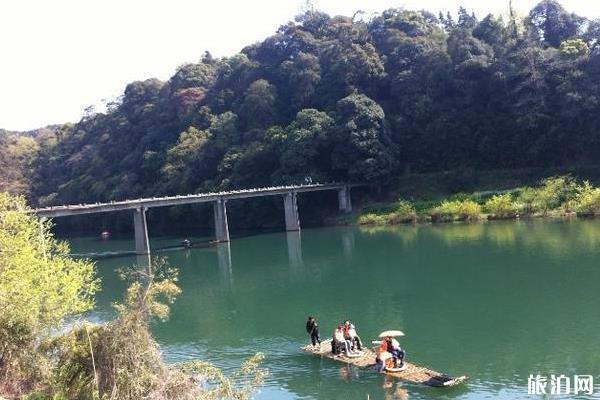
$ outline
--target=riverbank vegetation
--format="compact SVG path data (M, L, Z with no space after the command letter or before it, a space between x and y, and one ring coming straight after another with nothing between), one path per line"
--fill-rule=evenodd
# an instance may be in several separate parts
M600 214L600 188L595 187L588 181L579 182L570 176L562 176L544 179L536 187L523 187L503 193L496 193L492 192L454 195L450 198L436 201L418 201L414 204L405 200L376 207L368 207L357 215L355 222L360 225L389 225L397 223L422 222L432 222L477 221L483 219L509 219L539 217L578 216L594 216ZM406 210L412 210L411 218L397 218L398 214L406 213ZM418 213L414 212L417 208L421 209Z
M23 199L0 192L0 310L0 398L24 398L33 400L88 399L114 399L131 400L143 398L152 399L248 399L256 387L261 384L266 372L261 366L263 356L259 354L246 361L238 373L228 377L206 361L195 361L179 365L169 365L163 362L159 348L149 329L152 320L165 321L169 314L169 307L180 292L177 283L177 272L158 259L149 268L124 270L120 275L130 283L124 301L115 305L116 318L100 325L74 320L93 308L95 292L100 288L93 265L90 261L70 259L67 245L54 239L48 222L27 213L28 209Z
M357 222L362 225L389 225L399 223L406 223L415 222L417 218L417 214L414 205L407 201L403 200L399 200L397 204L393 206L393 211L385 213L369 212L359 216Z
M39 342L48 338L54 329L60 328L68 317L90 310L93 305L93 297L98 288L93 265L86 261L69 259L67 246L55 240L51 235L49 223L26 214L27 208L23 198L16 197L0 192L0 305L0 389L0 393L19 395L34 388L37 383L48 378L50 361L39 352Z

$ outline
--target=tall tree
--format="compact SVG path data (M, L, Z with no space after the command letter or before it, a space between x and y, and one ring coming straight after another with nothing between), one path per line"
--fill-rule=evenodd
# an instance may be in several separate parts
M381 182L392 173L394 165L394 155L393 146L389 138L387 127L385 121L385 114L381 106L367 96L354 93L338 101L336 108L336 136L332 156L332 167L339 178L362 182Z
M585 19L565 10L557 0L543 0L534 7L529 14L529 18L530 22L536 29L541 41L546 45L557 48L563 40L569 39L574 37L578 34Z

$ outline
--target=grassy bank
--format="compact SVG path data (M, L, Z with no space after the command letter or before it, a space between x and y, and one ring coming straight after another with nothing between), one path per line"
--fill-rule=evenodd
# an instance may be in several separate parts
M441 223L446 222L547 217L582 216L588 217L600 214L600 188L594 186L588 181L579 181L569 176L561 176L542 179L537 185L501 190L491 190L469 193L460 193L444 198L431 199L425 198L412 201L401 199L391 202L367 204L354 214L339 218L338 223L362 225L391 225L403 223Z

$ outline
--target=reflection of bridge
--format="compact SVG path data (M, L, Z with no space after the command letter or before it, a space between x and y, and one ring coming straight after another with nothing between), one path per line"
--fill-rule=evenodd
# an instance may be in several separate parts
M344 212L351 212L350 187L357 185L339 184L311 184L309 185L285 186L239 190L213 193L194 194L156 198L146 198L114 202L47 207L31 210L39 216L51 218L87 214L103 213L127 210L133 210L136 251L137 254L150 254L150 249L145 211L150 208L209 202L213 202L216 240L220 242L229 242L229 234L226 207L226 202L235 199L280 195L284 197L285 225L287 231L299 231L300 227L297 204L297 193L332 190L338 191L339 209Z

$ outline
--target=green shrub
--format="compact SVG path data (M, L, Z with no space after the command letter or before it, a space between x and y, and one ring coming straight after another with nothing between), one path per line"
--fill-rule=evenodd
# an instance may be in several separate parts
M536 201L539 192L535 189L530 187L524 187L519 193L518 198L518 202L522 204L522 212L527 215L529 215L539 211L538 205Z
M240 399L249 400L256 387L261 386L267 371L260 366L264 358L260 353L245 362L240 371L228 377L223 372L204 361L191 361L180 366L167 364L162 360L159 347L150 330L151 321L167 319L171 305L180 291L177 285L177 271L170 268L162 259L153 262L148 272L133 269L120 275L131 281L123 303L116 304L117 318L103 325L91 325L86 323L76 326L64 335L54 338L46 345L49 351L57 355L57 364L54 370L53 388L56 393L66 398L83 400L110 399L132 400L141 399L168 399L195 400ZM211 387L201 387L202 382L209 383Z
M454 221L458 213L458 201L443 201L440 205L429 210L429 214L431 218L432 222L449 222Z
M361 225L391 225L393 224L415 222L417 216L414 205L407 201L400 199L394 209L388 208L390 211L382 213L369 212L358 217L358 222Z
M545 179L542 183L542 187L540 189L540 194L539 198L541 207L544 212L562 207L566 204L571 201L577 196L579 187L574 179L568 176L563 176L561 177L554 177Z
M477 203L471 200L467 200L460 203L459 210L459 219L464 220L472 221L480 219L481 215L481 206Z
M407 223L416 221L416 217L417 217L414 205L410 202L405 200L400 199L397 208L394 212L390 213L385 216L386 222L388 224Z
M574 211L579 215L596 215L600 213L600 188L595 188L586 180L579 188L578 193L570 204Z
M49 222L30 214L23 198L0 192L0 386L8 382L12 387L27 390L33 389L47 371L49 360L39 350L39 344L69 318L92 308L94 294L98 288L94 265L90 261L70 259L68 246L54 238L50 230L51 226ZM12 397L16 397L22 393L11 393Z
M64 335L56 338L47 345L50 351L59 355L54 374L53 385L56 392L68 398L91 400L97 398L139 399L144 398L191 398L179 394L196 390L185 374L175 371L163 363L158 346L150 331L150 325L153 320L165 320L169 314L169 308L181 290L176 286L177 271L169 267L160 259L154 259L148 274L143 270L132 269L120 275L131 282L126 292L124 302L114 306L118 314L116 319L104 325L91 325L86 323L76 326Z
M507 193L505 194L495 195L488 200L484 205L484 209L488 212L495 218L513 218L517 216L519 209L518 205L514 202L511 195Z
M479 220L481 212L481 206L476 202L469 200L464 200L462 201L444 201L438 206L430 210L429 214L433 222L471 221Z
M544 179L539 187L535 188L526 187L520 192L518 200L523 204L523 213L530 214L540 212L545 215L549 211L558 209L567 205L574 200L578 193L579 187L574 179L568 176L554 177Z
M358 223L361 225L384 225L386 222L384 217L373 213L368 213L358 217Z

